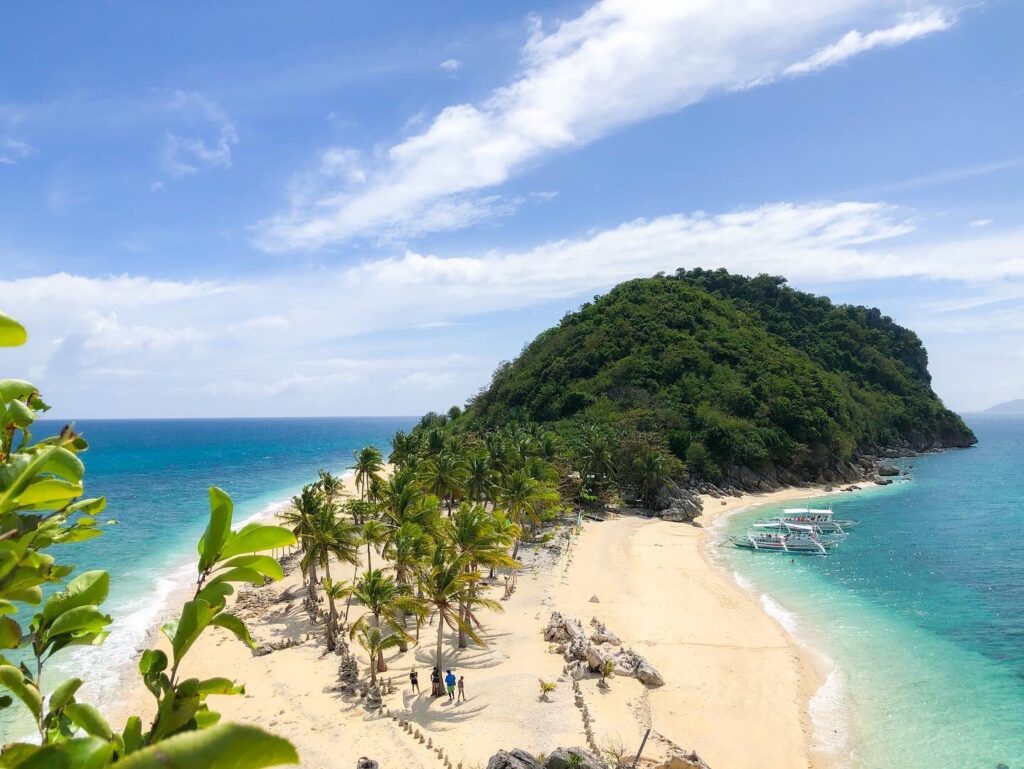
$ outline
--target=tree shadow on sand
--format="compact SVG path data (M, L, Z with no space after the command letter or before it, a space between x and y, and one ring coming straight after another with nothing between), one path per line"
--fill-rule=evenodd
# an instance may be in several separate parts
M487 705L473 705L471 699L459 703L449 702L447 696L434 698L427 693L422 693L418 695L403 693L402 697L405 710L404 717L411 721L415 721L420 727L445 731L437 728L446 724L459 724L472 718L487 708Z

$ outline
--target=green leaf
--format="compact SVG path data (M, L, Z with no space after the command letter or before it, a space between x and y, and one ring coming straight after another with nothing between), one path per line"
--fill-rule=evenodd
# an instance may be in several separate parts
M0 615L15 614L18 610L16 605L10 601L5 599L0 599Z
M222 490L216 487L209 487L210 511L210 521L200 542L200 559L198 567L199 572L204 572L219 559L221 550L231 533L230 529L233 511L233 504L230 496Z
M216 574L213 578L209 580L208 585L215 585L227 582L246 582L257 585L262 585L264 582L264 575L252 568L236 567Z
M27 333L24 327L15 320L6 314L0 313L0 347L13 347L23 345L27 340Z
M299 759L294 747L286 740L269 734L255 727L238 724L218 724L207 729L179 734L132 754L118 764L118 769L262 769L266 767L298 763Z
M12 379L0 379L0 401L7 402L17 399L23 400L27 398L37 391L36 386L31 383L24 380Z
M65 502L81 495L83 488L81 484L54 478L43 478L28 485L25 489L15 500L15 504L19 507L25 507L45 505L56 507L58 503Z
M48 704L50 712L56 712L62 709L72 701L74 696L77 691L83 684L82 679L76 678L72 678L63 682L56 687L50 695Z
M275 558L265 555L243 555L231 559L223 564L221 568L244 567L251 568L274 580L279 580L283 578L283 571L279 563Z
M90 516L96 516L106 508L106 499L104 497L81 500L72 504L67 507L67 512L70 513L80 512Z
M204 706L195 715L196 724L198 729L206 729L218 723L221 719L221 714L210 710Z
M157 673L161 672L167 668L168 662L166 653L158 649L148 649L143 652L139 664L140 672L144 675L151 673Z
M244 685L238 685L230 679L222 677L213 678L199 681L199 691L200 695L204 696L212 694L225 695L245 694L245 690Z
M197 597L206 601L216 607L222 607L225 605L227 596L233 594L234 589L228 582L219 582L221 583L208 584L200 591Z
M7 746L1 758L3 767L13 769L74 769L71 757L66 750L64 745L49 745L41 747L37 745L27 745L23 743L18 743L12 746Z
M226 629L233 633L244 643L250 648L254 648L256 645L243 621L234 615L226 612L221 612L212 620L211 625Z
M100 570L93 570L80 574L69 582L64 590L51 596L47 601L43 609L43 618L45 623L49 623L55 618L71 609L83 606L96 606L103 602L108 595L110 581L108 572Z
M74 702L67 705L64 709L65 715L76 725L92 736L98 737L104 740L110 740L113 735L108 723L96 708L86 703Z
M41 716L42 706L41 695L34 685L27 681L21 670L11 665L1 665L0 670L0 684L10 690L12 694L25 704L37 720Z
M0 649L14 649L20 646L22 634L22 628L16 621L9 617L5 616L0 616Z
M105 614L94 606L79 606L60 614L52 623L47 630L46 635L50 638L66 634L72 634L79 635L87 633L99 633L113 621L110 615Z
M220 556L221 560L234 556L268 550L273 548L293 545L296 541L294 534L284 527L254 523L247 526L230 536L221 551Z
M132 716L127 719L124 731L122 733L122 739L124 743L124 747L125 755L129 755L139 750L142 746L142 723L139 716Z
M184 656L213 618L215 611L208 602L200 599L195 599L184 604L181 616L176 626L172 640L172 647L176 664Z
M35 414L29 406L20 400L15 400L10 402L0 420L5 425L13 425L19 428L23 428L32 424L35 419Z

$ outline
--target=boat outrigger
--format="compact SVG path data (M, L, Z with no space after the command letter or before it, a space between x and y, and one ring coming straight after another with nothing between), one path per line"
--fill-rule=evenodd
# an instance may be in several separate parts
M744 536L732 538L733 544L738 547L759 551L783 552L798 554L826 554L829 548L835 547L839 542L833 538L823 538L812 532L802 531L798 532L782 533L761 532L751 531Z
M858 521L833 518L833 511L829 508L824 509L802 508L788 508L772 518L759 520L753 524L754 528L766 530L789 531L805 531L809 530L821 534L845 534L846 530L858 525Z

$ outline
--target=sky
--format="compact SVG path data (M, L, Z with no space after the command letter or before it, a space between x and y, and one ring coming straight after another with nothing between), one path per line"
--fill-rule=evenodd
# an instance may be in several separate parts
M586 2L247 2L81 2L4 5L0 14L0 309L28 326L30 344L4 354L3 375L31 379L62 418L365 415L412 415L464 402L539 332L622 280L692 266L784 275L795 288L874 307L919 333L929 352L934 388L951 408L969 412L1024 395L1024 155L1024 5L1007 0L601 0Z

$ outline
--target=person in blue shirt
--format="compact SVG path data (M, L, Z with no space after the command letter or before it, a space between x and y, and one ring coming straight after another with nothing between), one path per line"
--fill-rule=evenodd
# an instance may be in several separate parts
M447 689L449 701L454 701L455 695L456 677L453 672L449 669L444 679Z

